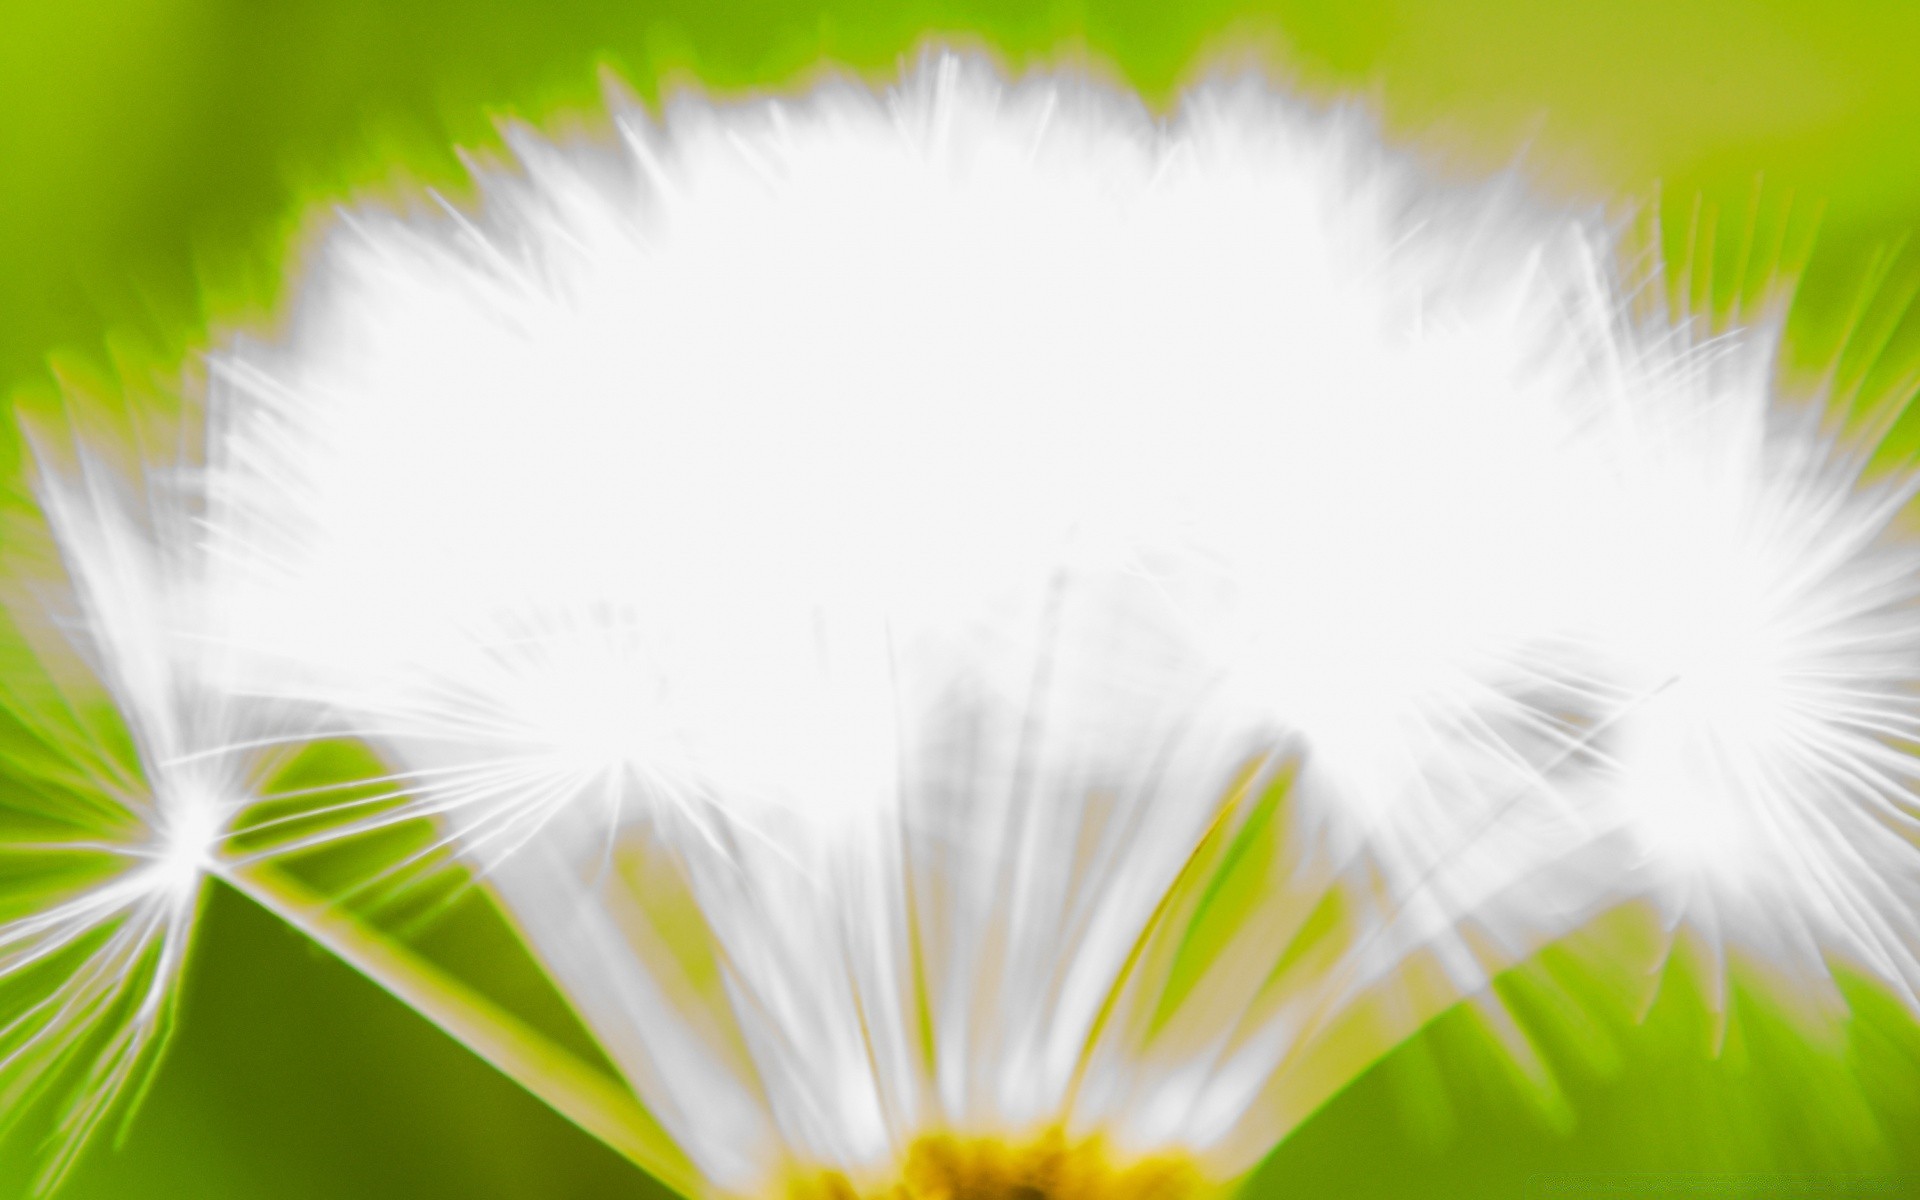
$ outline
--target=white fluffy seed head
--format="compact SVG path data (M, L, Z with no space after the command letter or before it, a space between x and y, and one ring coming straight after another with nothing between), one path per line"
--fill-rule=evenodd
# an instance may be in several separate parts
M251 652L237 687L324 706L327 722L382 745L420 811L445 817L629 1082L719 1188L751 1192L791 1162L881 1174L913 1133L1075 1123L1139 1149L1189 1148L1230 1174L1271 1145L1276 1088L1298 1110L1324 1081L1309 1064L1343 1009L1415 954L1438 954L1453 995L1585 909L1587 888L1542 903L1540 875L1588 840L1585 787L1560 769L1584 734L1563 703L1581 681L1542 659L1588 592L1587 526L1604 518L1572 391L1595 361L1587 263L1597 234L1496 189L1441 188L1351 112L1312 113L1250 82L1201 90L1165 125L1128 100L1060 78L1009 86L978 65L941 58L886 96L830 83L798 103L681 104L662 127L617 108L614 147L514 140L516 168L482 172L477 213L353 214L321 246L282 345L230 347L212 365L222 432L210 489L225 628ZM1188 873L1242 824L1254 862L1279 838L1313 846L1208 963L1175 1018L1154 1015L1173 963L1160 900L1205 891ZM1348 958L1314 966L1280 997L1267 972L1320 895L1346 885L1362 896ZM1229 804L1241 773L1286 757L1303 762L1285 820L1254 821L1273 776ZM694 900L704 933L675 932L645 914L678 888ZM725 966L703 984L667 945L690 937ZM1472 917L1498 925L1506 943L1470 952L1454 931Z
M504 803L534 812L617 775L683 807L708 790L819 809L882 802L893 775L888 664L928 632L989 625L1064 562L1105 562L1159 577L1196 643L1267 718L1299 733L1331 787L1327 818L1377 829L1420 791L1419 728L1463 701L1489 725L1529 719L1500 666L1554 633L1555 605L1579 585L1568 511L1583 502L1556 393L1582 365L1556 311L1589 233L1552 222L1502 191L1440 190L1417 167L1380 151L1357 113L1307 114L1248 83L1198 92L1167 128L1119 97L1056 79L1008 88L976 65L946 60L882 102L860 88L828 84L801 105L681 106L664 136L635 111L616 112L620 147L553 146L517 135L518 173L485 173L474 216L355 215L324 244L283 347L235 347L214 368L233 420L218 481L232 560L248 564L234 626L263 650L265 688L327 699L345 726L405 739L445 784L440 806L485 815ZM481 731L497 735L469 779L443 751Z
M1596 644L1617 714L1604 740L1614 811L1640 850L1646 879L1670 923L1686 922L1724 952L1755 954L1786 967L1803 988L1822 982L1829 957L1881 978L1914 1006L1920 978L1920 927L1915 921L1920 813L1914 794L1920 726L1920 551L1909 503L1920 480L1910 469L1867 469L1877 447L1845 431L1847 412L1779 396L1773 374L1779 325L1776 320L1695 345L1665 326L1631 332L1596 437L1613 461L1612 540L1599 548L1610 582Z
M215 657L195 616L203 594L193 530L193 482L184 462L147 463L126 476L95 449L106 441L89 429L76 450L63 454L41 438L35 495L60 564L53 573L17 554L7 563L14 628L38 651L40 662L11 664L6 709L13 757L0 810L7 820L0 849L17 873L0 895L0 986L7 1018L0 1030L0 1096L11 1111L40 1095L58 1095L57 1117L39 1185L56 1184L125 1094L137 1094L164 1047L202 893L233 819L249 792L244 757L227 750L248 732L203 667Z

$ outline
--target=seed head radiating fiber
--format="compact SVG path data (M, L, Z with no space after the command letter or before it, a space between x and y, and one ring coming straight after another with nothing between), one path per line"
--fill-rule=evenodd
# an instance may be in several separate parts
M227 750L247 733L232 702L205 674L221 654L194 638L204 600L193 522L192 482L185 472L134 472L130 479L85 448L61 454L54 439L35 439L41 452L35 494L59 551L51 572L13 555L8 563L16 629L38 647L44 667L10 663L0 713L11 736L3 855L10 871L0 923L0 1108L14 1116L33 1095L63 1092L42 1184L56 1182L123 1093L140 1088L164 1044L202 890L225 828L248 796L247 757Z

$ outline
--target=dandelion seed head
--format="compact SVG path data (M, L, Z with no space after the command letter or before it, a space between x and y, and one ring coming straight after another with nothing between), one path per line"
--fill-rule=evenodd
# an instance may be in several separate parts
M1352 112L1313 112L1252 85L1201 88L1170 122L1069 79L1007 84L981 65L940 57L889 94L827 83L802 100L672 107L662 125L616 102L609 140L554 145L514 132L515 164L478 171L479 206L349 214L321 245L282 344L234 344L215 357L207 521L227 690L306 712L313 728L365 738L391 760L400 808L326 836L428 816L448 849L471 860L624 1082L716 1191L763 1196L797 1179L877 1194L940 1145L1000 1163L1096 1144L1119 1165L1172 1161L1227 1180L1402 1035L1639 884L1616 852L1629 841L1682 919L1738 918L1753 941L1839 939L1899 977L1916 941L1887 903L1907 867L1912 556L1880 535L1894 510L1813 431L1779 419L1767 382L1623 322L1606 229L1501 187L1442 187Z
M11 560L9 609L41 661L9 670L6 708L15 747L4 808L12 819L0 852L32 867L3 897L8 913L0 923L0 989L9 1005L0 1033L0 1095L10 1107L51 1095L56 1114L38 1186L51 1189L130 1095L137 1095L164 1051L206 880L214 874L229 826L250 794L248 756L225 751L252 731L203 670L217 654L198 646L190 471L170 461L142 462L132 476L108 464L113 437L69 414L78 446L66 454L42 440L34 491L60 566L59 579L45 577L23 553Z
M232 494L231 557L251 571L234 625L262 652L261 688L325 699L344 725L405 734L421 767L446 772L439 806L528 831L615 776L671 782L629 796L751 798L828 813L885 800L897 759L888 666L927 638L990 626L1065 562L1159 572L1197 641L1271 718L1302 733L1318 772L1338 776L1362 838L1419 793L1418 728L1524 649L1515 627L1573 586L1558 497L1575 495L1555 406L1554 283L1582 241L1504 194L1444 193L1351 111L1308 115L1251 83L1203 89L1164 127L1124 98L1057 78L1009 87L954 59L887 97L831 83L801 101L673 108L664 127L616 108L617 146L554 146L517 134L515 170L483 170L475 213L357 214L323 244L284 347L233 347L215 367L234 420L218 485ZM509 786L459 780L442 752L482 726L528 753ZM629 648L578 652L601 637Z
M1920 881L1913 855L1916 688L1920 683L1920 554L1905 516L1914 484L1908 471L1867 472L1868 454L1823 405L1780 398L1772 376L1776 329L1761 327L1700 348L1668 344L1634 364L1632 395L1616 396L1609 435L1616 455L1616 536L1605 638L1621 716L1610 752L1617 775L1612 791L1671 921L1687 921L1715 945L1785 962L1803 983L1824 978L1823 959L1837 954L1911 996L1917 976L1910 899Z
M1584 835L1553 765L1582 736L1555 706L1577 689L1537 663L1589 566L1569 545L1596 515L1568 387L1593 356L1561 317L1593 235L1494 191L1440 189L1353 113L1311 113L1252 84L1203 89L1164 125L1129 100L1059 78L1009 86L981 65L941 58L887 96L833 83L799 101L673 108L662 127L617 107L615 146L515 140L516 168L482 170L477 210L353 215L322 244L284 344L231 346L213 367L224 434L212 475L212 534L243 690L310 707L389 754L410 814L439 818L450 849L485 863L488 883L634 1093L719 1191L756 1195L810 1171L882 1188L929 1138L1012 1149L1058 1137L1108 1146L1119 1164L1167 1155L1223 1178L1251 1165L1324 1078L1309 1065L1350 1002L1445 941L1450 995L1476 986L1529 939L1472 954L1447 931L1518 893ZM1177 951L1213 876L1248 861L1292 880L1215 925L1219 949L1194 963ZM1331 893L1355 900L1324 954L1302 954L1297 997L1275 991L1270 971Z

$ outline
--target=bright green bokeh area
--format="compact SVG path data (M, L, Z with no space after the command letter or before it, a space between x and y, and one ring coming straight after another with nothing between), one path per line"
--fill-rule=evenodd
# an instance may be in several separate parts
M275 295L280 247L297 212L364 183L408 178L457 187L462 173L450 147L489 145L494 115L593 111L602 63L647 93L663 67L731 88L789 81L822 57L885 71L930 31L955 31L986 40L1016 59L1076 52L1111 65L1153 96L1166 98L1209 46L1259 45L1313 91L1371 96L1395 130L1484 165L1524 158L1557 188L1642 202L1664 188L1676 252L1696 196L1739 225L1762 175L1764 207L1824 208L1810 324L1829 335L1869 250L1907 233L1920 206L1920 93L1909 50L1920 43L1920 10L1896 0L1827 4L1758 0L1541 5L1528 0L1212 1L1181 5L1135 0L948 0L910 5L867 0L637 0L553 5L212 0L8 0L0 10L0 382L18 382L58 347L97 356L108 329L176 349L209 313L224 320Z
M493 114L592 113L604 63L646 95L663 69L731 88L789 81L823 56L884 71L931 31L965 31L1017 59L1065 52L1109 63L1154 97L1166 97L1206 46L1259 45L1311 91L1369 95L1395 133L1482 167L1523 157L1549 187L1574 195L1662 203L1668 250L1683 253L1690 228L1719 228L1720 263L1730 262L1756 196L1763 227L1790 201L1796 223L1823 209L1792 354L1810 372L1830 358L1875 252L1920 223L1920 7L1899 0L1540 3L1536 0L1200 0L932 3L670 0L385 4L354 0L0 0L0 390L44 385L49 361L172 363L206 340L208 329L271 311L288 237L309 205L397 179L460 187L453 145L490 146ZM1285 1144L1255 1189L1270 1196L1520 1197L1536 1171L1920 1171L1920 1033L1890 1004L1858 991L1859 1016L1837 1046L1810 1046L1751 995L1738 1001L1723 1053L1682 978L1642 1024L1591 1015L1525 979L1509 988L1562 1089L1551 1103L1502 1064L1468 1011L1448 1017L1369 1074ZM75 1200L608 1197L655 1194L619 1161L381 994L238 899L212 901L175 1051L121 1150L97 1147L64 1193ZM1916 361L1893 300L1882 300L1842 371L1888 385ZM0 1157L0 1198L23 1194L28 1165ZM1913 274L1896 262L1888 293Z

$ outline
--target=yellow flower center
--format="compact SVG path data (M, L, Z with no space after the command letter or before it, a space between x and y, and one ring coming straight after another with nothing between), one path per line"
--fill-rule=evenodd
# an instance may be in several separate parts
M1020 1143L992 1137L965 1138L945 1135L919 1137L908 1149L897 1181L877 1187L859 1188L843 1173L833 1169L796 1177L789 1187L787 1200L1189 1200L1206 1190L1203 1175L1189 1158L1175 1152L1117 1161L1104 1141L1095 1137L1072 1142L1057 1128Z

